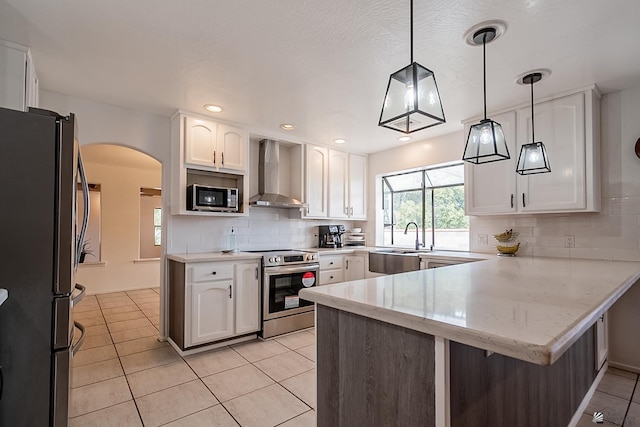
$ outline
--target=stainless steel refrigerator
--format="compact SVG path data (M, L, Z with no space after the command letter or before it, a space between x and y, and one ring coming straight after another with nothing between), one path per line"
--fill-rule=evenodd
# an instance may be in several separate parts
M82 343L85 328L73 320L73 307L84 294L84 287L75 283L78 260L88 218L88 211L84 212L82 224L78 224L77 200L78 188L82 189L83 205L88 209L88 191L76 138L74 115L62 116L46 110L32 109L26 112L0 108L0 288L8 289L9 297L0 307L0 426L66 426L68 417L71 359ZM74 340L74 332L81 336Z

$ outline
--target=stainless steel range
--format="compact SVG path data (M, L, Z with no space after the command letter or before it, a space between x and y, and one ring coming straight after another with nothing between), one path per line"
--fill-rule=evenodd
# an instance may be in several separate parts
M263 272L262 276L263 282L262 337L266 338L314 326L314 310L313 303L299 298L298 293L300 289L316 286L319 272L318 252L310 251L280 250L258 252L263 255L262 262Z

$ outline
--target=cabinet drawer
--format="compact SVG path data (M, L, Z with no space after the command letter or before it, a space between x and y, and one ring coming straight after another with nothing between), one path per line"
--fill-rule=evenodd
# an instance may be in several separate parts
M334 270L330 270L320 271L319 278L319 285L327 285L337 283L344 282L344 271L341 269L336 269Z
M334 269L343 268L343 256L330 256L326 257L320 256L319 262L320 270L329 269Z
M233 264L221 263L205 263L207 264L196 265L190 268L189 269L187 281L190 282L197 282L218 280L227 279L233 279L234 268Z

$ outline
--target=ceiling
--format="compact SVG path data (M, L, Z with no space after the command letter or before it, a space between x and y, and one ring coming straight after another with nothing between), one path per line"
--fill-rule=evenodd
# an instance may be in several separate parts
M400 133L376 126L389 75L409 64L409 1L373 0L248 0L238 1L204 0L173 1L163 0L55 1L32 0L0 0L0 38L31 46L41 88L167 116L179 108L246 125L253 133L294 141L330 145L335 138L347 139L340 148L368 154L397 146ZM548 68L553 74L535 86L536 98L595 83L604 93L640 84L640 0L415 0L414 60L435 72L447 123L412 134L414 141L462 130L461 120L482 114L482 48L465 45L462 37L469 28L485 20L498 19L507 22L507 33L487 46L488 108L496 110L529 101L529 89L515 84L516 77L531 69ZM215 115L202 110L205 103L220 104L225 110ZM279 128L280 123L294 123L298 128L286 133Z

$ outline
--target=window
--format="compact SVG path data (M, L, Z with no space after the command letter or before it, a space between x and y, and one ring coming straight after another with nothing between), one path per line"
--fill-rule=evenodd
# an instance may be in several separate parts
M80 263L93 263L101 261L101 184L89 184L89 202L90 210L84 242L83 248L84 256L80 253ZM84 211L82 189L81 184L77 183L77 214L78 230L83 221Z
M398 173L382 177L384 230L383 237L383 245L414 247L417 234L412 223L409 227L407 234L403 233L410 222L415 223L419 240L427 248L455 250L469 250L469 221L464 212L464 164L455 165L437 166L416 171Z
M160 208L154 208L153 211L154 234L154 246L160 246L161 244L161 223L162 225L161 217L162 219L161 213L162 209Z
M140 190L140 203L139 218L140 224L139 231L140 235L139 244L139 259L160 259L162 251L162 192L160 188L148 188L142 187Z

